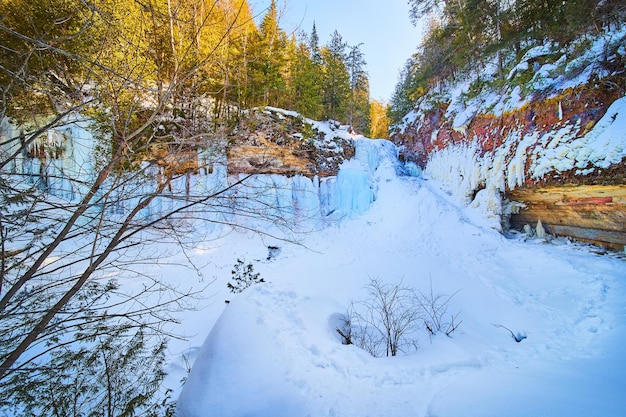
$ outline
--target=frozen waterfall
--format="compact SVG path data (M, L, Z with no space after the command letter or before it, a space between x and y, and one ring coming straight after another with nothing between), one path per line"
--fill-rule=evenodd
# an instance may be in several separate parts
M368 210L376 198L380 165L396 166L397 149L390 141L354 138L355 154L353 158L342 163L336 176L323 178L298 175L291 177L279 175L253 175L242 184L219 196L215 211L200 213L200 217L236 222L245 221L234 214L243 212L256 213L289 221L312 221L319 224L361 214ZM96 142L85 123L72 122L49 133L37 142L42 152L31 152L31 157L23 158L11 168L15 173L28 175L30 183L38 185L45 192L68 201L79 201L86 193L91 180L95 177L98 163L95 159ZM146 219L158 216L185 204L186 197L208 196L237 182L241 177L227 175L225 160L213 157L211 169L202 168L197 174L188 174L175 179L167 190L142 211L142 216ZM141 175L134 173L128 175L134 178L111 196L111 200L117 200L116 205L106 207L113 215L122 215L155 187L159 176L159 168L146 166ZM206 167L207 152L198 153L199 166Z

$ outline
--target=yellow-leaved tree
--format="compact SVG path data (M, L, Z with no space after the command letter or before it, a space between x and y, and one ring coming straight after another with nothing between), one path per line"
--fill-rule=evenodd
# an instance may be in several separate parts
M389 104L373 99L370 104L370 121L371 125L370 130L370 136L373 138L389 138L389 132L388 132L390 120L388 116Z

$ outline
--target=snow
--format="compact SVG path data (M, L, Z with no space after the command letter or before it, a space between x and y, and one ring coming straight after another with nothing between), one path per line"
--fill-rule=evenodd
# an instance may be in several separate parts
M540 178L551 171L562 172L573 169L574 167L582 169L590 165L601 168L607 168L611 165L621 162L626 156L626 98L622 97L614 102L607 110L605 114L588 133L581 137L576 137L577 126L565 126L560 129L547 133L541 141L545 146L539 151L535 151L536 161L531 167L534 178Z
M612 164L619 163L622 159L626 157L626 97L622 97L614 102L607 110L605 114L584 138L582 143L571 146L576 148L576 153L574 159L578 162L577 167L581 168L585 168L584 162L589 161L594 165L603 168L607 168Z
M348 181L376 191L368 209L354 213L321 230L300 236L297 246L246 233L233 233L199 247L195 255L199 264L207 264L202 274L215 278L207 291L213 295L204 309L186 314L177 330L190 336L188 341L171 343L170 382L184 377L182 356L194 364L178 400L178 417L218 416L450 416L469 415L492 416L621 416L626 402L622 392L626 379L626 363L622 347L626 340L625 282L626 263L617 255L599 256L585 246L562 240L529 239L518 234L508 239L492 229L489 220L475 214L483 209L464 206L444 191L435 179L399 176L390 143L376 141L378 163L368 164L377 158L361 157L345 165ZM375 358L353 345L342 345L335 328L339 316L346 313L353 301L363 300L370 277L427 291L431 282L437 293L454 294L449 310L459 313L460 327L452 336L420 334L419 349L396 357ZM246 258L268 283L254 285L237 296L226 292L229 271L236 258ZM268 261L266 257L268 244L282 247L281 253ZM527 337L517 344L507 329ZM362 155L373 156L364 147ZM464 157L473 153L465 149Z
M344 163L336 179L320 182L321 200L341 213L330 226L301 237L297 246L285 244L280 255L269 261L262 261L267 241L250 235L232 236L212 256L235 249L253 259L268 283L254 286L233 298L227 307L212 309L214 322L196 321L191 314L183 325L198 330L197 322L206 326L180 353L192 354L196 361L179 397L178 410L180 417L204 416L209 411L219 416L460 416L622 416L625 405L626 363L622 346L626 341L626 267L623 254L599 255L588 246L546 236L541 224L527 226L534 236L516 234L506 238L498 232L502 213L511 209L502 204L501 191L524 184L527 174L535 178L564 170L605 168L626 158L626 99L619 99L596 125L581 135L581 125L561 124L549 133L511 131L492 154L481 155L477 142L454 144L431 154L424 176L401 177L389 153L379 144L377 153L362 140L355 159ZM366 297L364 288L373 277L390 284L399 283L426 292L430 284L441 294L455 294L450 307L463 321L451 337L421 333L418 349L393 358L375 358L353 345L344 346L334 328L353 303ZM587 82L592 74L600 74L595 64L609 45L623 41L625 30L592 40L584 54L568 62L569 49L549 44L531 48L509 74L509 80L526 71L533 71L531 90L553 89L554 94ZM465 101L470 79L443 87L448 118L453 118L453 127L462 131L474 116L488 108L496 116L523 106L527 102L519 86L501 95L486 93ZM414 110L405 117L399 131L421 122L422 113ZM226 279L227 266L217 269L215 286ZM556 55L560 58L540 65L536 58ZM438 97L421 99L422 110L435 102ZM200 344L200 333L208 336Z
M396 147L388 141L357 138L337 124L315 122L320 129L355 140L355 158L342 164L337 178L256 176L238 193L251 193L251 209L262 210L272 206L273 215L300 222L298 228L253 234L246 227L266 227L244 218L230 219L242 223L240 229L201 223L186 237L184 249L164 238L152 248L154 264L142 266L142 276L159 278L177 288L202 291L195 310L177 313L178 322L165 330L183 337L170 340L166 383L178 400L178 416L388 416L511 416L622 416L625 405L626 364L623 347L626 342L626 265L623 255L598 255L590 247L559 239L530 238L520 233L507 238L497 231L504 208L499 195L505 184L524 182L523 160L534 139L514 131L493 155L480 156L476 144L460 144L434 153L424 174L398 165ZM356 346L342 344L336 329L338 319L367 294L364 288L373 277L391 285L400 282L414 289L452 295L449 311L459 316L460 327L449 337L420 330L417 349L391 358L375 358ZM625 101L620 99L580 142L567 141L568 131L557 131L540 139L546 151L533 150L530 158L537 167L553 166L563 155L580 165L590 161L598 165L624 154ZM193 189L205 194L231 180L217 159L212 172L179 180L173 190ZM234 295L226 287L237 258L252 264L266 282ZM117 271L119 283L130 292L145 285L138 276L125 278L123 271ZM172 200L165 198L147 209L146 217L159 213ZM78 125L71 137L83 137L80 147L87 149L89 141ZM74 152L77 167L89 167L90 160ZM202 213L206 220L232 213ZM526 336L519 344L510 334ZM63 161L66 176L71 163ZM407 170L416 176L399 175ZM598 148L607 151L596 157Z
M547 43L530 48L524 55L521 60L521 62L526 62L552 53L553 45L552 41Z
M506 113L521 109L532 100L533 94L553 98L563 92L611 75L602 63L618 61L617 53L623 55L626 50L623 46L626 40L626 27L605 32L592 36L587 35L565 45L550 42L530 47L517 62L513 56L505 57L505 67L512 67L505 76L510 85L505 88L491 86L483 88L476 94L468 94L472 83L487 84L498 77L498 58L495 54L482 68L458 77L453 81L443 82L416 101L414 110L407 114L399 125L392 128L396 131L404 134L411 124L418 128L422 117L436 106L447 103L445 117L452 121L452 126L457 132L464 133L476 115L489 114L498 117ZM529 71L532 76L531 80L523 83L523 88L515 78ZM607 51L615 51L615 55L607 57Z

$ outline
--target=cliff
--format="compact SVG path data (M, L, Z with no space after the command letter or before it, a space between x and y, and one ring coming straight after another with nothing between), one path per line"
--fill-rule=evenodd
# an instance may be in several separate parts
M569 45L544 44L530 48L517 60L511 61L506 79L499 79L494 66L472 71L463 78L439 84L417 100L414 110L404 118L403 123L393 128L391 140L401 147L401 159L419 164L430 178L437 179L464 203L487 206L506 228L511 225L520 229L528 224L534 227L540 219L550 233L574 237L621 249L626 243L626 208L622 197L626 184L626 31L622 30L579 40ZM584 197L571 197L572 187L580 187L573 194L582 193ZM587 199L585 204L568 204L582 199ZM598 193L598 186L612 186Z
M244 112L237 124L228 134L227 156L229 173L279 174L288 176L303 175L311 178L315 176L326 177L336 175L342 162L351 158L355 152L353 139L356 135L351 134L348 127L333 121L319 122L304 118L297 113L276 108L266 107L254 109Z

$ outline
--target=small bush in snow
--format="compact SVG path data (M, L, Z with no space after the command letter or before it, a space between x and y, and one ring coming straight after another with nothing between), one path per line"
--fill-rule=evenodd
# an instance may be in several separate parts
M237 259L237 262L231 272L232 276L232 282L227 283L227 288L233 293L240 293L247 288L255 284L261 283L265 282L263 278L260 278L260 273L255 273L252 263L245 264L241 259Z
M449 303L456 293L450 295L438 294L434 294L431 279L430 286L430 291L426 293L418 291L415 298L418 309L422 312L423 320L426 329L430 336L442 332L449 336L457 329L460 324L458 320L458 315L448 314Z
M449 296L433 293L432 282L429 293L423 293L399 284L386 284L377 279L371 279L366 288L369 297L353 304L351 308L345 316L346 322L336 328L344 344L353 344L367 351L375 357L388 356L395 356L399 353L405 353L411 350L417 350L419 334L425 330L430 337L438 333L443 333L449 336L459 327L458 315L447 315L449 303L455 294Z
M368 298L356 304L351 316L352 334L352 342L377 357L382 356L396 356L398 352L404 352L411 349L417 349L417 326L421 318L419 309L415 309L413 291L400 283L395 285L385 284L376 279L372 279L366 288L369 294Z
M351 318L352 314L350 310L347 314L336 314L333 316L333 320L335 328L341 339L342 344L347 345L353 344L352 337L352 331Z

